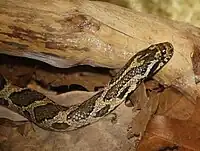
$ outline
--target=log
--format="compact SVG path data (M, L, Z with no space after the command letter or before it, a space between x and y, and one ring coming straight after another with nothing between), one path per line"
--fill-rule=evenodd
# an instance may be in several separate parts
M155 77L160 82L166 85L171 85L189 97L194 104L196 99L200 94L198 81L199 77L199 49L200 29L188 24L169 20L145 14L132 11L118 6L103 2L82 0L83 1L59 0L37 0L33 1L29 0L4 0L0 2L0 53L11 55L36 59L61 68L66 68L77 65L86 65L106 67L114 69L121 68L132 55L144 48L148 47L150 44L168 41L172 43L175 49L174 55L172 59Z

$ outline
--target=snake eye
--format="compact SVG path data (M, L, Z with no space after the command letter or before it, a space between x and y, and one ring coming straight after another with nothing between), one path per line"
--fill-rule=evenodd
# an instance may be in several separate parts
M164 53L166 53L166 50L164 49L161 51Z

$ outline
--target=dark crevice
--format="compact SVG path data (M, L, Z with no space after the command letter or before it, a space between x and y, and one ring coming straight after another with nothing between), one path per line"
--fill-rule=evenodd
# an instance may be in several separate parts
M16 82L13 83L17 85L17 86L22 87L26 87L27 84L32 80L34 81L43 88L47 89L48 90L56 91L58 94L63 93L70 91L76 91L74 90L83 91L87 91L89 90L82 85L77 84L79 83L73 83L70 85L63 85L61 84L59 85L47 82L49 80L38 78L37 74L37 70L43 70L50 73L55 74L59 74L68 75L72 74L77 73L81 76L86 76L83 74L88 73L99 73L103 75L110 75L110 69L108 68L98 67L94 67L87 65L79 65L74 67L66 68L59 68L55 67L43 62L33 59L21 57L12 56L4 54L0 54L0 65L6 65L7 70L11 70L15 71L11 73L11 80L13 80L13 76L16 81ZM23 73L23 69L20 73L20 74L15 72L16 68L14 67L18 66L20 70L20 67L23 67L30 68L30 72L28 69L28 73ZM5 72L1 69L0 68L0 73L4 73Z
M46 63L42 62L38 60L28 58L12 56L4 54L0 54L0 64L6 64L10 66L10 67L20 65L26 66L32 68L38 68L49 72L56 73L67 73L84 72L99 73L109 75L110 73L109 74L110 69L108 68L98 67L94 67L87 65L78 65L73 67L67 68L60 68L52 66Z
M83 86L78 84L62 85L57 85L59 86L55 85L57 86L51 84L47 84L42 80L35 80L35 82L43 88L44 88L48 90L57 92L57 94L66 93L66 92L75 91L90 91L87 89Z
M178 148L180 148L176 145L172 146L171 148L171 146L163 147L158 150L159 151L178 151Z
M98 91L104 88L104 86L95 86L94 89L94 91Z

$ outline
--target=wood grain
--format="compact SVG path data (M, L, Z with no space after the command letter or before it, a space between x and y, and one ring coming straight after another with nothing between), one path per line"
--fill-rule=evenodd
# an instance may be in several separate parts
M92 1L48 0L39 0L33 1L29 0L25 1L21 0L4 0L0 2L0 53L24 57L33 58L47 63L57 67L66 68L77 65L86 64L93 66L97 66L113 68L121 68L127 60L136 52L147 47L151 44L165 41L169 41L174 45L175 51L174 57L168 64L155 78L161 83L173 86L186 95L195 103L196 97L200 95L199 87L197 82L199 78L198 72L194 72L193 66L197 67L199 60L191 57L199 52L199 42L200 30L193 26L183 23L170 21L166 19L132 11L128 9L102 2Z

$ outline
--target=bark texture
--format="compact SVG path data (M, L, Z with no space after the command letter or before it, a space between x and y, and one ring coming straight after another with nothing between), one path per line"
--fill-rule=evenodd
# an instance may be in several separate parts
M21 0L2 0L0 3L0 53L37 59L57 67L65 68L77 65L84 64L95 66L114 68L121 68L127 60L135 53L140 50L147 47L151 44L165 41L169 41L174 45L175 51L173 58L160 73L156 75L156 79L165 84L174 86L191 98L194 104L196 99L200 94L198 83L199 81L199 44L200 30L190 25L183 23L171 21L153 16L132 11L121 7L106 3L93 1L48 0L37 0L33 1L29 0L25 1Z

